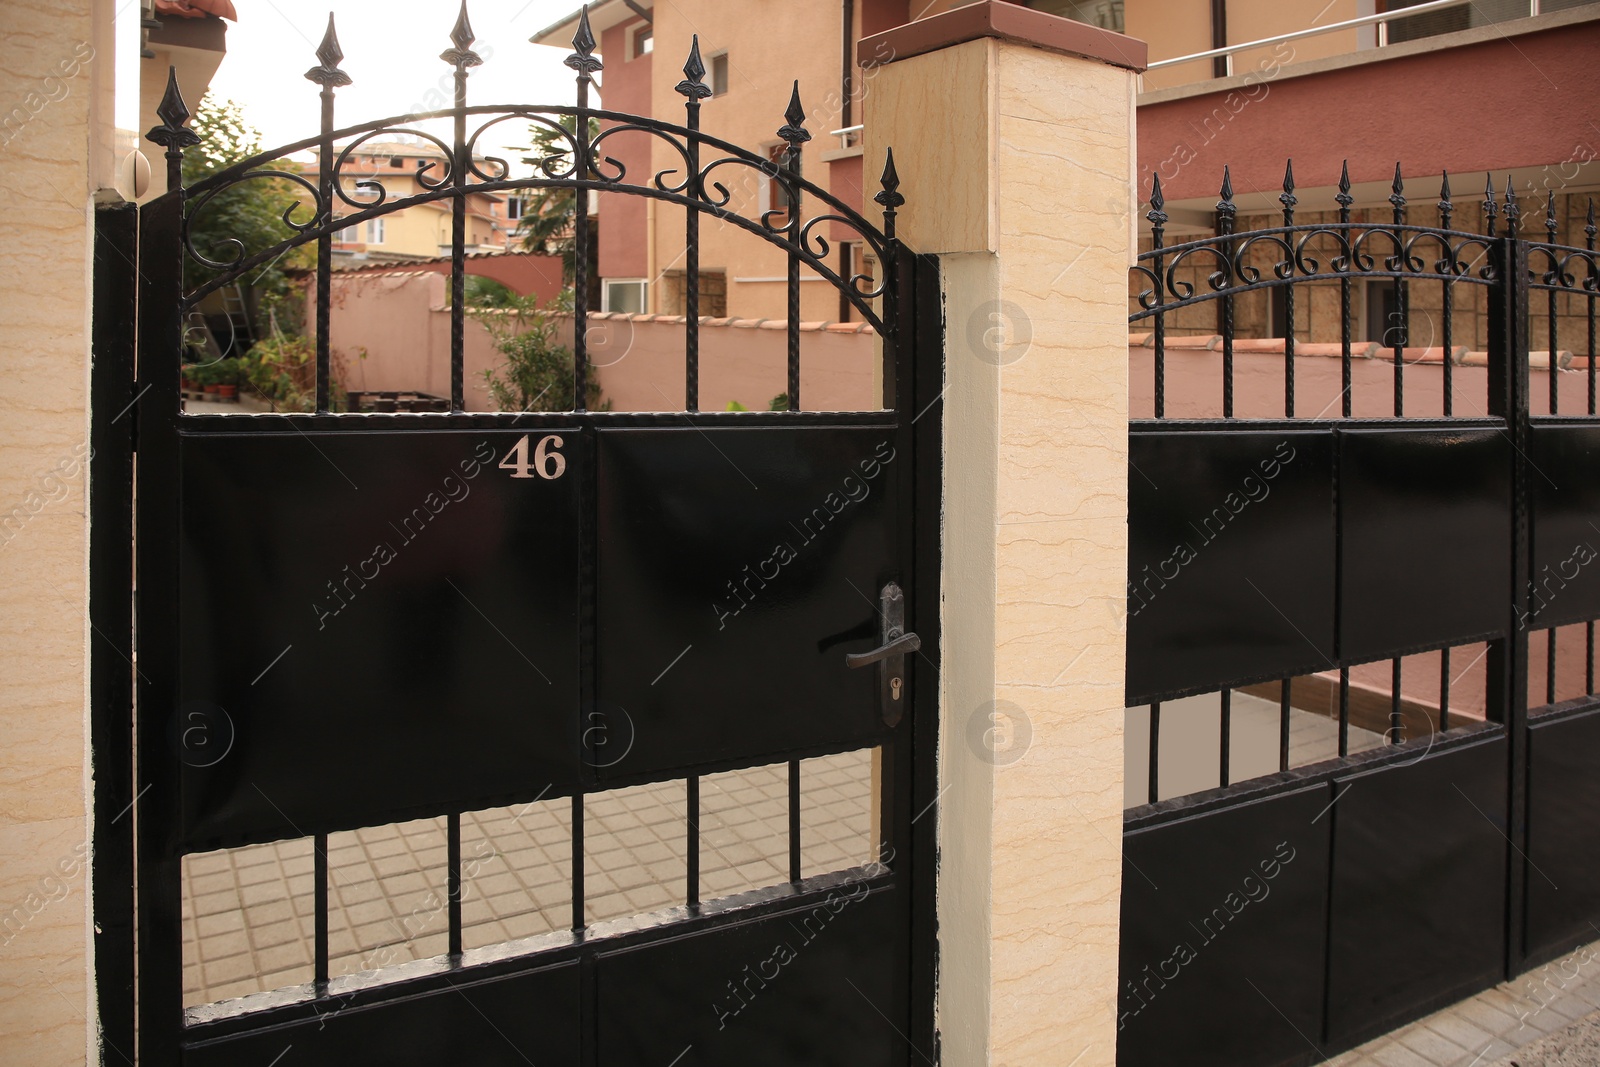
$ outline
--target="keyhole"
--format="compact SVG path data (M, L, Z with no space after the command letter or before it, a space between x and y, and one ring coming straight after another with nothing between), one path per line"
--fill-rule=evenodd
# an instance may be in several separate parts
M901 699L902 679L897 677L892 679L890 683L891 687L891 699L897 701Z

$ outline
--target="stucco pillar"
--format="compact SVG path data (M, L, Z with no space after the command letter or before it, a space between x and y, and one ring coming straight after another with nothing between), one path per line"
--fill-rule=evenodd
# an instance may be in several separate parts
M1127 269L1131 257L1134 81L1146 58L1142 42L1005 3L979 3L865 40L861 55L892 57L871 71L864 124L869 167L892 145L905 197L899 233L914 251L941 255L946 319L943 659L941 697L938 1021L945 1063L954 1067L1111 1067L1115 1063L1117 954L1121 860L1127 444Z
M88 890L87 609L88 518L86 511L93 193L110 175L111 5L64 0L47 5L8 5L0 82L0 289L0 557L0 858L0 1063L68 1067L98 1057L91 966Z

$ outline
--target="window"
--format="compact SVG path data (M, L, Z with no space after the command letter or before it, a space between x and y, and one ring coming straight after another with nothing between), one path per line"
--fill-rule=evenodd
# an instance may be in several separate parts
M393 156L390 160L391 166L398 169L404 168L406 164L406 159L401 156Z
M643 279L604 280L602 292L602 311L631 314L642 314L646 311L647 282Z
M635 29L632 35L632 41L631 58L640 58L653 52L653 29L648 23Z
M341 243L350 244L359 243L360 238L359 233L359 225L352 225L344 228L336 232L334 236L335 241Z
M1528 0L1476 0L1470 5L1395 20L1387 24L1387 42L1393 44L1529 16L1531 8ZM1576 7L1591 0L1541 0L1539 10L1544 13ZM1377 6L1380 11L1395 12L1421 4L1426 0L1385 0Z
M1044 12L1101 28L1118 32L1124 32L1124 0L1025 0L1025 6Z
M713 97L724 95L729 91L729 65L728 54L725 52L711 57L711 85Z
M367 221L367 244L384 244L384 225L385 221L382 217Z
M781 180L775 177L768 177L764 179L767 191L766 202L762 210L771 211L787 211L791 201L788 186ZM775 170L787 170L785 164L789 147L786 142L768 147L767 155ZM796 156L793 173L798 177L801 172L801 156Z
M517 220L522 217L524 209L524 199L519 196L512 196L507 198L506 205L506 217L511 220Z

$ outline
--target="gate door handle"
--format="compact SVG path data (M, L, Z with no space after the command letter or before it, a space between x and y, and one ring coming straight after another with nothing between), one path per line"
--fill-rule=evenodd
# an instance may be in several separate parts
M921 648L921 639L917 634L904 632L904 594L898 585L892 582L885 585L880 593L881 613L880 624L882 645L872 651L845 655L846 665L850 668L859 668L874 664L879 666L882 714L885 724L892 728L901 720L904 708L904 656Z

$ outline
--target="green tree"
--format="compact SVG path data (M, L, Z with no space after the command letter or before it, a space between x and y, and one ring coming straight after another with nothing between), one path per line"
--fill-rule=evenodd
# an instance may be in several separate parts
M483 371L483 379L497 407L503 411L572 411L575 406L574 355L571 349L558 343L559 313L571 311L570 290L542 309L535 295L480 294L476 299L469 294L465 310L486 327L497 350L505 357L504 365ZM600 404L600 389L591 374L587 382L587 407L591 410L609 410L609 403Z
M519 227L524 251L557 256L562 257L564 276L570 286L575 278L576 256L576 196L574 190L565 188L535 188L524 191L524 208ZM535 123L529 127L533 145L524 161L541 173L546 166L560 174L571 166L571 149L565 137L549 126ZM561 116L558 120L561 126L570 133L575 130L576 116ZM591 249L589 263L595 262L596 228L590 227ZM591 142L600 132L599 123L591 118L588 123ZM591 270L591 281L596 281Z
M242 244L246 259L295 235L284 219L287 212L297 223L309 222L312 213L298 184L281 178L261 178L236 183L190 209L189 223L190 239L196 251L212 261L233 262ZM201 142L185 151L182 179L187 187L261 152L261 135L245 121L242 106L232 101L218 103L208 96L201 101L193 124ZM239 282L249 288L257 335L267 333L267 320L276 309L280 323L299 321L292 308L284 307L296 297L285 271L315 265L316 245L307 243L245 274ZM190 259L187 266L187 285L200 285L225 273ZM298 165L280 159L257 169L298 172Z

